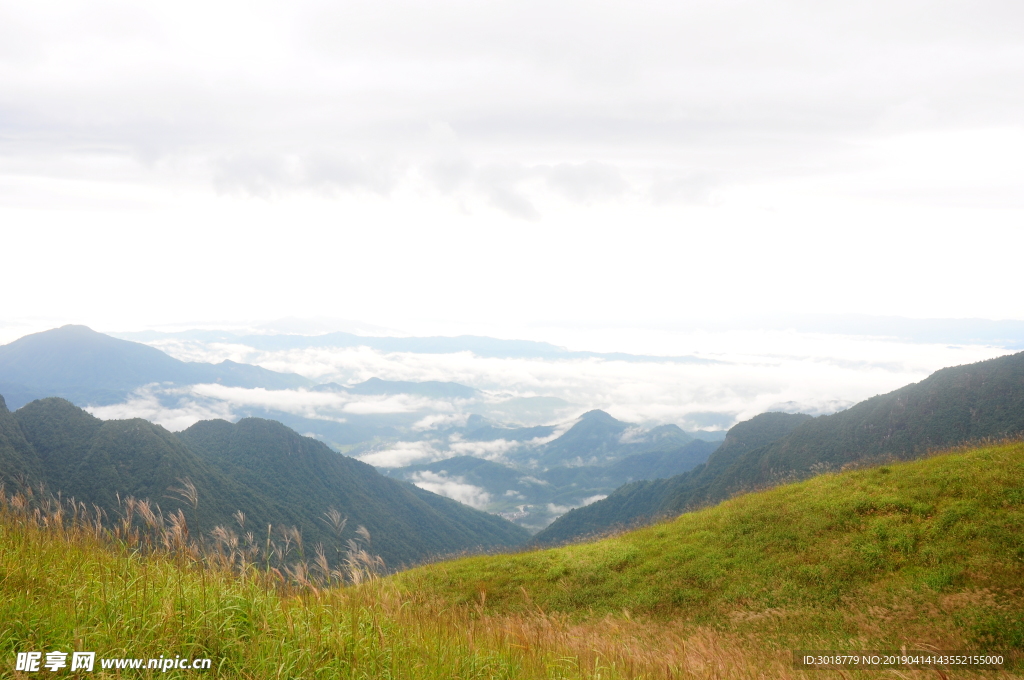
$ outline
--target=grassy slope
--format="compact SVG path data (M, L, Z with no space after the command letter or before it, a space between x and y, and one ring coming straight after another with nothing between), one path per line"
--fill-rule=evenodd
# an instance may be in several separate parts
M429 678L809 678L789 666L789 648L875 649L900 648L973 649L1024 648L1024 444L1010 444L937 457L918 462L824 477L729 501L720 506L598 543L518 555L468 559L426 567L363 587L284 593L266 587L256 571L243 577L157 556L144 557L97 541L86 531L40 530L0 507L0 677L22 677L12 671L15 651L89 649L103 656L152 657L167 653L214 659L212 677ZM858 672L858 677L893 677L892 672ZM196 677L193 671L170 671L167 677ZM817 679L846 677L822 671L810 675ZM978 677L968 673L947 671L942 677ZM900 677L936 677L902 670ZM1016 677L1010 671L983 677Z
M17 651L96 651L98 657L154 658L163 655L212 659L212 671L198 671L203 677L272 678L316 677L321 678L449 678L458 673L467 678L510 677L521 664L485 649L478 650L457 637L457 628L441 614L420 620L403 609L403 603L383 588L345 589L299 597L283 595L263 586L258 578L243 579L226 572L188 567L157 557L144 558L79 537L66 542L33 530L0 522L0 678L32 677L12 671ZM121 672L102 671L98 660L94 672L81 677L121 677ZM165 677L196 678L197 671L171 671ZM128 678L154 675L127 671Z
M718 624L748 613L804 610L822 616L870 599L882 606L888 601L917 597L930 606L950 605L948 594L983 589L1007 606L1000 614L965 605L959 615L965 639L1024 648L1024 601L1015 589L1024 583L1024 444L1016 443L933 457L922 461L820 477L769 491L738 497L718 506L595 543L513 555L479 557L424 567L398 576L400 582L411 589L435 591L455 602L479 602L483 590L487 608L508 613L536 608L581 614L617 612L624 609L660 618L685 616L690 621ZM901 631L893 629L885 634L898 639Z
M144 557L116 544L111 545L82 530L42 530L0 506L0 678L22 679L36 676L14 671L15 654L24 651L93 651L98 658L91 678L139 677L196 678L196 671L174 670L167 672L102 670L101 658L211 658L213 668L200 676L251 680L277 678L448 680L570 679L611 680L642 678L761 678L766 667L774 670L773 677L795 677L784 656L770 659L736 636L705 630L686 633L622 621L599 621L581 627L551 616L491 617L472 607L452 606L429 593L403 594L388 581L372 581L360 587L292 590L270 587L261 573L252 569L243 576L214 567L202 568L188 559L151 555Z

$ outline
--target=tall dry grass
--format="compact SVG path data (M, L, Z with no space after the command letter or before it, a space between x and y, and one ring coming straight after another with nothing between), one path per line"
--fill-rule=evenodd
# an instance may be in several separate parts
M816 678L852 677L849 673L822 671L809 673L792 668L790 648L779 644L778 632L810 612L735 612L730 626L699 626L685 620L635 619L627 610L615 615L580 617L546 611L528 601L525 612L497 614L488 607L486 590L472 603L455 605L431 591L400 589L393 580L380 577L380 561L369 552L369 535L363 530L333 567L322 545L309 551L294 528L250 529L239 512L232 527L217 526L204 537L193 536L181 513L163 514L158 505L131 498L122 498L115 518L100 509L26 488L12 494L0 493L0 677L31 678L12 669L16 651L95 651L101 656L149 657L169 653L213 659L212 676L230 678L576 679L597 680ZM902 615L892 602L881 613L854 606L844 622L853 641L887 618ZM856 677L975 677L968 671L857 672ZM340 533L345 523L340 513L329 511L323 519ZM1009 672L985 672L987 678L1015 677ZM192 676L194 672L170 671L168 677ZM822 645L837 645L839 640L824 636ZM913 612L906 612L907 621L921 619ZM949 601L951 609L965 603Z

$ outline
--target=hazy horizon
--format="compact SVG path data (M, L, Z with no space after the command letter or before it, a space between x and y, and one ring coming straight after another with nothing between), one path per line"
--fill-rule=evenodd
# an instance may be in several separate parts
M469 414L483 415L499 423L525 425L566 424L587 410L603 409L618 419L647 426L672 423L686 430L721 431L767 410L821 414L834 413L862 400L920 380L940 368L993 358L1019 350L1024 338L1024 324L833 316L825 317L737 321L706 330L565 330L550 346L537 339L500 342L485 351L470 351L472 344L420 342L415 335L392 332L390 337L408 340L403 344L373 342L387 330L351 321L295 318L236 326L224 333L181 331L123 332L112 335L151 345L181 360L217 363L228 360L301 375L318 383L356 384L369 379L456 382L478 390L472 398L430 398L412 395L381 396L205 385L145 386L123 403L90 406L88 410L102 418L144 417L176 431L208 418L236 419L257 411L341 424L362 416L399 416L420 442L374 452L369 462L386 467L440 459L458 452L501 458L500 445L457 443L440 434L448 428L464 425ZM348 333L364 330L336 341L330 332ZM261 343L260 338L297 338Z

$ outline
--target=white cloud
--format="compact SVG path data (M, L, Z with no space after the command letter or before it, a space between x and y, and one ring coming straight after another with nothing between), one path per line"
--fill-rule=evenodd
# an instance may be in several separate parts
M436 473L428 471L421 471L413 474L408 480L415 485L426 490L452 499L478 509L485 509L491 502L491 495L482 488L466 483L463 477L450 477L444 473Z
M160 396L167 394L172 396L187 395L187 390L166 390L157 385L149 385L135 391L125 403L101 406L87 406L86 410L96 417L106 420L119 419L141 418L162 426L171 431L181 431L202 420L220 419L235 420L230 403L225 401L209 401L201 403L186 398L178 399L176 405L168 406L161 402Z
M1013 253L1021 251L1024 78L1019 3L946 4L890 3L634 2L594 7L576 0L555 3L381 2L361 10L317 0L255 6L236 2L143 4L114 1L100 7L69 2L5 4L0 15L0 217L10 251L45 254L51 278L5 304L5 313L107 321L112 328L199 318L338 314L392 327L440 319L512 325L519 331L543 322L654 326L727 310L742 315L786 310L1022 318ZM41 266L37 256L5 263L11 280L28 280ZM82 279L119 297L61 295ZM188 259L203 276L152 279ZM246 291L226 300L210 291Z
M518 442L501 439L490 441L463 441L457 440L449 443L450 450L457 455L467 455L497 461L502 460L506 453L520 446Z
M384 396L358 396L346 397L347 402L342 409L345 413L360 414L410 413L428 409L432 410L449 411L454 410L454 406L449 402L438 400L432 400L412 395L400 394Z
M582 499L579 505L560 505L552 503L548 503L546 506L547 512L551 515L556 516L560 516L575 508L585 506L603 499L608 496L599 494Z
M345 414L359 415L416 413L421 411L429 413L425 418L435 418L442 423L446 418L450 422L464 421L466 415L452 412L457 408L453 402L429 399L413 395L351 395L345 392L322 392L299 389L272 390L261 388L231 387L213 383L170 389L154 386L148 388L152 394L162 393L175 395L179 402L191 400L204 403L223 402L225 409L256 408L280 411L308 418L346 422ZM145 408L151 409L164 408L158 402L150 397ZM194 347L188 352L195 353Z
M424 413L415 426L419 432L461 422L469 413L513 396L553 396L577 403L577 414L593 408L603 408L619 419L643 424L675 423L686 429L721 429L770 409L824 414L919 380L941 367L973 362L1005 354L1007 350L992 347L913 343L884 338L787 331L746 331L699 331L644 333L641 349L695 355L716 361L707 363L589 359L557 360L479 357L467 352L448 354L385 353L367 348L316 348L276 351L247 350L249 360L277 370L292 371L344 384L379 377L390 380L455 381L484 390L480 402L433 400L409 395L365 396L298 390L250 390L211 385L193 387L196 398L222 400L237 407L262 406L308 417L341 420L349 414L396 413ZM451 441L451 452L499 460L518 446L537 447L562 435L575 421L562 420L551 435L519 444L505 440L490 442ZM633 342L631 338L578 333L563 344L604 351ZM221 357L222 345L213 346L206 357L198 344L186 349L188 357L199 359Z
M458 327L458 332L541 339L583 349L719 359L716 365L595 360L556 361L382 352L365 348L264 351L230 342L162 341L156 344L185 360L240 361L346 384L367 379L452 380L505 395L552 396L629 421L720 428L773 407L822 413L920 379L938 368L996 356L1004 350L785 331L692 331L694 318L818 312L947 317L1024 318L1017 271L1024 246L1024 68L1020 2L948 3L804 3L712 2L556 3L381 0L361 7L311 0L282 3L79 3L60 1L0 6L0 215L6 251L28 254L5 262L6 279L35 283L6 302L0 338L15 339L15 317L31 318L33 331L73 321L122 331L188 320L207 327L268 317L336 315L390 328ZM475 405L401 397L363 397L206 387L169 399L138 396L103 413L144 414L176 426L202 414L257 407L339 422L348 416L414 413L421 432L462 418ZM153 272L180 271L182 261L201 276L155 276ZM526 424L569 419L549 409ZM520 418L490 402L476 411Z
M374 466L384 468L397 468L419 463L433 462L448 457L436 450L431 443L423 441L416 442L399 442L384 450L371 452L358 456L359 460Z
M619 441L624 444L632 443L642 438L646 431L643 427L629 427L620 434Z
M527 445L531 447L538 447L555 440L560 437L579 421L577 419L556 424L550 435L543 437L536 437L528 441Z
M465 413L457 413L455 414L447 413L445 414L432 414L425 417L413 424L412 429L416 431L422 431L439 429L445 427L465 426L469 414Z
M274 390L258 388L231 387L213 383L192 385L189 391L196 396L216 399L244 406L251 406L304 414L316 413L320 409L344 409L348 404L346 399L339 395L328 392L314 392L298 389Z

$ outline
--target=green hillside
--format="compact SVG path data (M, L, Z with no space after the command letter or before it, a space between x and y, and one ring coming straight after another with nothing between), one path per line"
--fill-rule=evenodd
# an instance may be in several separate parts
M1024 432L1024 352L977 363L942 369L921 382L867 400L834 415L811 418L775 442L739 452L723 447L712 455L705 466L654 486L626 486L602 501L563 516L535 538L552 545L656 516L672 515L715 502L747 490L767 487L851 464L913 459L936 449L987 438L1000 438Z
M592 544L522 554L472 558L433 565L354 587L325 586L318 566L283 574L216 553L146 551L122 534L108 536L49 509L38 515L19 497L0 497L0 677L32 677L13 670L15 656L23 651L88 650L97 652L96 678L155 677L152 671L103 669L101 662L115 657L211 659L206 677L441 680L601 680L807 678L792 666L792 649L881 650L967 650L1002 654L1009 667L980 673L966 669L857 671L856 678L1019 678L1024 636L1024 444L1019 442L936 456L926 460L830 475L740 498L658 525ZM160 677L195 678L195 671L171 669ZM850 678L850 672L819 671L814 678Z
M948 618L930 624L957 630L975 643L1024 649L1024 599L1019 587L1024 581L1024 443L1012 443L933 457L925 460L824 476L767 491L745 495L676 519L596 542L521 554L471 558L419 568L395 577L406 589L436 593L454 603L486 603L487 611L511 613L538 609L589 617L624 611L661 618L718 624L766 613L784 628L813 630L815 624L856 635L856 623L845 618L855 608L920 605L920 609L892 613L906 629L890 625L882 641L897 646L902 636L941 615ZM975 592L978 596L958 599L952 593Z
M63 399L49 398L30 403L14 413L0 408L0 480L10 489L21 488L25 482L103 509L112 521L122 513L121 500L130 496L157 504L167 513L182 510L194 535L207 536L217 525L265 535L269 524L279 531L296 526L310 547L322 542L334 560L339 548L363 525L371 532L373 550L392 569L447 554L520 545L530 536L525 530L497 516L484 513L380 475L372 467L342 455L273 421L247 418L234 425L225 421L204 421L177 435L142 419L101 421ZM323 520L332 507L349 520L341 536ZM181 492L186 478L195 486L195 502ZM233 516L238 510L246 517L242 527Z

